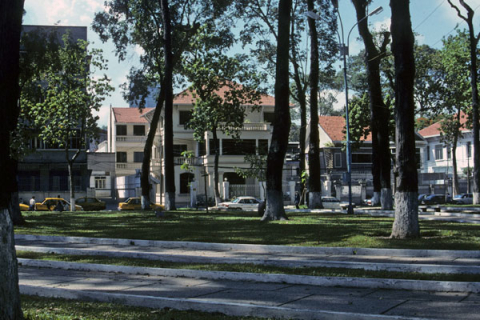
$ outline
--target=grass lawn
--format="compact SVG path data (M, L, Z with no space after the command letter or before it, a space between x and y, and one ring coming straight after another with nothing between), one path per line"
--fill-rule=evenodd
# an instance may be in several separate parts
M107 319L124 320L173 320L238 320L256 320L261 318L249 317L233 317L227 316L217 313L207 313L195 311L181 311L168 309L152 309L137 307L132 307L109 303L86 302L53 298L46 298L21 295L22 307L26 320L103 320Z
M288 213L290 220L262 223L254 212L211 212L207 215L205 211L184 211L166 212L164 217L158 218L151 212L22 212L28 224L15 228L16 234L27 234L139 239L157 240L259 244L303 246L348 247L397 248L469 250L480 250L480 225L437 221L420 221L422 239L402 240L389 239L394 218L363 215L350 216L337 213Z

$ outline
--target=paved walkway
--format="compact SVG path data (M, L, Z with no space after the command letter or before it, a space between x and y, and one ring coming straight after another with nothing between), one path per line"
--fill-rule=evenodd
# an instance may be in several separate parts
M285 275L273 275L126 267L43 261L20 259L19 275L22 293L112 302L157 308L191 309L212 312L221 312L231 315L253 315L265 317L309 319L392 319L417 318L442 319L480 319L480 283L470 283L324 277ZM236 263L248 262L279 265L319 265L357 267L368 269L401 270L408 268L421 268L420 272L438 272L439 268L450 269L452 273L478 273L480 251L453 251L329 248L303 248L295 247L148 241L121 239L111 239L47 237L16 235L17 250L32 250L73 254L95 254L143 257L183 262Z

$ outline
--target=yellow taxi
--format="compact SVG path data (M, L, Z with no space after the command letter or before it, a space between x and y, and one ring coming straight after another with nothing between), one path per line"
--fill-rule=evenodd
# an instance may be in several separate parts
M119 203L118 208L119 211L128 210L142 210L141 202L141 198L139 197L130 197L123 202ZM150 203L150 209L155 210L164 210L164 206L159 204Z
M45 200L41 203L36 203L35 206L35 210L38 211L70 211L70 203L64 199L62 198L45 198ZM23 211L28 211L29 207L28 205L24 204L20 204L20 210ZM75 210L78 211L83 211L82 207L78 205L75 205ZM57 210L57 206L60 201L63 210Z

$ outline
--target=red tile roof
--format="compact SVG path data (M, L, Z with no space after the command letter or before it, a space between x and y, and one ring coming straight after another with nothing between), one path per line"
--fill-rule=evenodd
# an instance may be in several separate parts
M137 108L112 108L113 113L115 121L118 123L148 123L147 119L145 117L141 117L148 111L144 110L142 112Z
M344 132L345 126L345 118L342 116L319 116L319 124L320 126L330 138L333 142L338 141L344 141L346 140ZM370 132L366 139L361 138L362 141L372 141L371 133Z
M176 95L175 95L173 103L176 104L186 104L190 105L194 103L195 102L195 98L193 97L192 93L188 88L180 93ZM260 101L257 103L261 105L274 106L275 104L275 98L271 96L262 93ZM228 86L224 86L217 91L216 94L222 97L229 88Z
M418 132L422 137L427 137L436 136L440 135L441 129L441 121L439 121L423 129ZM462 126L460 131L471 131L465 127L465 123L467 122L468 118L466 114L462 111L460 115L460 122Z

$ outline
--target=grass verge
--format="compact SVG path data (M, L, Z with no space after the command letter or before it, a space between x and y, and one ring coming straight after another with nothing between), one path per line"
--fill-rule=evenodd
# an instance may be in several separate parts
M225 212L180 211L166 212L162 218L158 218L151 212L23 212L28 224L14 228L17 234L25 234L94 237L176 241L258 244L273 245L339 247L388 248L425 249L480 250L480 225L440 221L421 221L420 225L422 238L402 240L389 238L394 218L363 215L348 215L337 213L289 213L289 220L283 221L261 222L255 212Z
M22 307L26 320L103 320L107 319L124 320L173 320L239 320L260 320L260 318L250 317L234 317L228 316L218 313L207 313L196 311L181 311L169 309L150 309L146 308L125 306L117 304L109 303L87 302L54 298L47 298L21 295Z
M157 261L142 259L136 259L118 258L102 256L66 255L19 251L16 257L31 259L83 263L104 264L126 266L196 270L213 271L221 271L251 273L278 274L300 275L330 277L344 277L377 278L399 279L416 280L451 281L468 282L480 282L480 275L450 274L428 274L416 273L361 270L361 269L313 267L294 268L270 266L251 264L211 264L181 263Z

